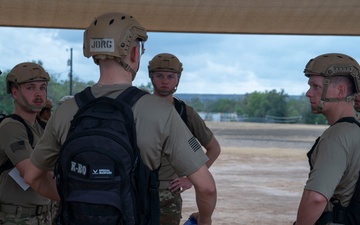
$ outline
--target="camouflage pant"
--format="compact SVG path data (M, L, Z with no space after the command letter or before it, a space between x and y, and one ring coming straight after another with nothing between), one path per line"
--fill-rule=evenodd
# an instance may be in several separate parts
M58 224L56 223L59 216L59 202L55 201L52 201L51 204L51 210L52 224L54 225Z
M166 189L160 189L159 191L160 203L160 225L179 225L181 219L182 205L182 199L180 194L178 194L170 192L170 190Z
M52 224L51 217L51 212L46 212L42 213L39 215L30 215L17 217L15 214L8 214L1 212L0 213L0 225L50 225Z

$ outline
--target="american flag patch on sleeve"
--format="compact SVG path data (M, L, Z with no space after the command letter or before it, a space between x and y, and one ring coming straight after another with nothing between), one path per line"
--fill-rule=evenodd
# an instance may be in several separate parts
M19 150L21 150L25 148L25 142L23 141L17 141L19 142L12 143L10 146L10 148L12 151L14 153Z
M199 151L197 150L201 149L201 146L195 137L193 137L189 139L188 142L193 150L195 151L193 152Z

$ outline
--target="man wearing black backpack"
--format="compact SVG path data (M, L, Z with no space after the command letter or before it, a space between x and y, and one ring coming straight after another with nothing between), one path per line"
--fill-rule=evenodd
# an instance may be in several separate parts
M51 172L58 161L60 150L66 140L69 130L77 127L71 127L71 122L79 107L77 103L92 95L105 101L116 98L131 86L136 73L139 68L140 58L144 51L143 43L148 39L145 29L131 16L121 13L106 13L96 18L84 32L84 56L93 58L95 63L99 65L100 73L100 80L90 88L91 92L68 100L59 106L50 119L47 125L45 134L31 156L31 160L28 165L24 180L40 193L55 200L60 200L53 177ZM177 173L182 176L187 176L193 184L196 190L198 209L199 207L198 224L203 225L211 224L211 219L216 203L216 189L214 180L205 163L208 159L202 150L200 145L192 135L171 104L153 95L145 94L133 104L132 110L136 125L136 134L137 144L140 150L142 159L148 168L155 171L160 167L162 154L166 156ZM82 177L87 180L92 177L96 180L101 177L105 180L113 178L113 169L104 163L101 170L95 169L88 171L89 167L86 163L79 163L75 160L68 164L73 177ZM101 198L101 194L95 194L88 199L93 202L94 209L91 214L104 224L123 224L122 218L116 223L108 223L107 219L112 220L113 213L96 206L102 202L111 205L118 205L117 194L113 198ZM89 216L88 210L72 211L64 221L75 216L77 221L84 220ZM79 209L76 205L76 199L80 199L85 192L81 191L68 201L74 201L73 207ZM153 224L160 218L152 218L145 224ZM139 224L137 219L133 222L126 222L127 225ZM126 188L134 183L130 181L123 184ZM101 111L102 107L98 107L95 111ZM76 224L71 219L68 224ZM87 224L96 224L92 220ZM127 212L122 212L125 219ZM106 147L106 143L98 149ZM102 193L107 196L107 191ZM101 163L99 158L98 167Z
M0 169L1 173L0 178L0 224L18 224L41 225L47 225L51 224L51 210L50 199L43 197L31 188L25 185L22 179L31 153L43 134L44 130L36 118L38 113L45 106L47 95L47 84L50 78L47 72L37 63L19 63L7 74L6 81L6 85L7 93L12 95L14 102L14 107L13 114L8 115L3 118L0 124Z
M175 108L191 132L205 149L209 159L206 164L208 169L218 157L221 151L220 146L217 140L210 129L208 128L203 120L193 108L187 105L179 99L173 96L178 87L183 69L183 65L175 55L167 53L161 53L153 57L148 66L149 75L154 89L154 95L158 96L170 102ZM159 172L159 192L161 213L160 216L160 225L177 225L180 223L182 210L182 199L180 194L193 186L187 177L178 177L164 156L162 162Z
M312 225L339 224L354 225L360 224L359 203L359 196L353 196L356 188L360 170L360 125L357 121L353 105L354 96L360 91L360 66L352 57L338 53L322 54L309 61L306 66L304 71L305 75L308 79L309 89L306 94L310 102L312 112L316 114L322 113L326 118L330 126L316 141L312 148L307 155L309 159L310 171L299 206L297 216L296 225Z

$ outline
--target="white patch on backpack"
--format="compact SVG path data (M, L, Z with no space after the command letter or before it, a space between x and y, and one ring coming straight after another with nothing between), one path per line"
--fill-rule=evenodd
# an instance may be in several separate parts
M107 175L111 175L114 173L109 169L93 169L92 171L92 175L104 175L102 174Z
M79 163L75 161L71 161L71 166L70 171L75 174L83 176L86 176L87 172L87 166L83 164Z
M90 177L93 179L100 179L113 178L114 176L114 167L109 165L96 165L91 168L91 172Z

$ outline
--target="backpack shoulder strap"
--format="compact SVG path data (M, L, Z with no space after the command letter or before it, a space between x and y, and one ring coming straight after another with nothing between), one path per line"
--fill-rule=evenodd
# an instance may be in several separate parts
M182 119L185 122L186 126L188 121L187 119L187 115L185 103L181 100L175 97L173 98L174 100L174 105L176 110Z
M360 122L353 117L344 117L340 119L334 124L342 122L354 123L360 127Z
M129 104L131 111L132 109L131 108L136 102L139 99L146 94L148 94L148 93L142 90L141 90L134 86L130 86L121 93L116 99L116 100L120 102L125 102L128 106ZM132 133L129 137L132 144L134 148L134 151L135 155L140 156L140 154L139 150L137 146L137 141L134 123L133 124L130 128L132 132Z
M132 107L137 101L139 99L146 94L149 94L145 91L141 90L138 88L134 86L132 86L126 89L115 99L120 100L121 100L125 102Z
M44 129L45 129L47 123L39 118L38 116L36 119L40 126Z
M82 91L76 94L75 95L74 97L79 108L80 108L85 105L89 102L95 99L95 98L91 91L91 87L87 87Z
M27 124L23 118L16 114L11 114L6 117L9 117L22 123L26 129L29 141L32 147L34 139L33 133L32 133L30 128Z

